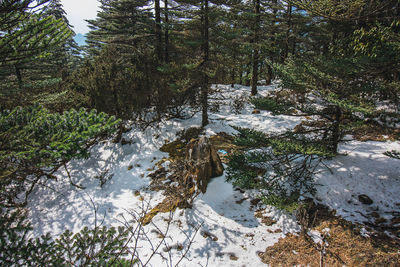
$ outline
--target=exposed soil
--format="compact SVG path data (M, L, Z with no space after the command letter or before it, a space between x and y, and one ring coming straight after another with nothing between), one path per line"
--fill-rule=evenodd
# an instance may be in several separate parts
M369 141L394 141L399 139L400 133L400 129L395 129L387 127L384 127L378 124L374 123L367 123L354 129L351 132L356 140L364 142Z

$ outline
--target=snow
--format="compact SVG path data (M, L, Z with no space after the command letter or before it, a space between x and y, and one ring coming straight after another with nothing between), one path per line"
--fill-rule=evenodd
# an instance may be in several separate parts
M158 127L148 128L144 131L134 128L123 136L132 144L124 145L104 142L92 148L90 158L86 160L76 160L68 163L68 169L74 182L86 188L82 190L70 185L65 169L58 172L58 180L46 182L46 186L37 187L30 196L29 205L35 236L49 232L56 236L67 229L76 232L86 225L93 226L95 219L95 212L99 223L116 226L132 220L136 213L140 213L146 206L153 207L163 199L162 193L147 190L150 181L147 175L152 172L155 163L168 155L158 150L164 143L175 140L177 131L200 125L202 114L196 114L192 119L163 121ZM301 230L292 215L268 206L263 214L274 219L277 223L269 227L262 224L260 219L254 217L254 213L259 207L251 207L249 196L253 196L254 192L243 193L236 191L223 175L210 181L206 194L196 197L192 209L176 210L168 226L169 214L159 214L154 217L152 224L145 226L144 230L151 243L144 237L139 242L138 252L144 262L151 254L151 246L162 242L156 233L168 230L167 236L159 251L150 261L149 266L175 265L185 252L177 250L178 244L182 244L184 248L191 244L187 256L180 262L180 266L265 266L256 254L272 245L287 233ZM390 212L399 208L400 168L399 161L383 156L383 152L394 149L400 150L400 144L396 142L366 142L350 141L340 145L340 155L325 163L334 174L323 168L316 177L318 201L338 211L336 213L353 222L363 222L367 220L371 211L377 211L383 218L391 219ZM232 126L248 127L267 132L281 132L295 127L304 118L279 115L275 116L267 111L252 115L253 107L247 103L237 115L232 108L232 98L242 96L249 98L250 87L235 85L234 89L226 85L213 86L218 92L211 96L211 103L219 103L219 111L210 114L210 123L205 130L205 134L209 136L219 132L236 133ZM359 194L366 194L375 202L371 205L361 204L357 198ZM111 178L101 188L99 180L94 178L102 173ZM259 95L265 95L268 91L276 89L276 85L259 87ZM137 190L143 198L134 194ZM169 162L165 162L163 166L168 167ZM283 232L273 232L279 228Z
M400 201L399 191L400 185L400 161L383 155L384 152L390 150L400 150L400 144L397 142L366 142L352 141L340 145L339 150L340 154L332 160L325 162L333 173L325 171L317 175L316 180L319 185L317 196L321 202L331 208L337 210L336 214L341 216L345 219L354 222L362 223L367 222L373 223L373 217L368 215L372 212L378 212L381 218L392 219L390 213L399 209ZM374 201L371 205L362 204L358 199L360 194L365 194Z

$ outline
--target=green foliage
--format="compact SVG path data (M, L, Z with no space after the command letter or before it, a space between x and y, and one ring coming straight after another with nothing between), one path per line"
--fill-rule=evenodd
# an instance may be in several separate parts
M257 178L259 173L258 169L250 165L248 161L245 153L237 153L229 156L228 160L229 160L227 171L227 180L232 181L234 185L240 188L247 189L257 188Z
M113 227L108 228L104 226L102 227L95 227L91 229L87 227L85 227L79 232L75 234L67 230L55 241L58 257L63 258L66 263L78 263L82 266L126 266L127 262L121 259L128 254L127 243L130 233L130 229L122 226L117 228Z
M28 175L32 175L37 176L36 182L42 176L52 177L52 173L62 165L72 159L89 157L89 153L88 149L100 138L116 131L119 123L115 118L104 113L98 113L94 110L88 112L84 109L67 111L62 114L52 113L38 104L30 107L22 108L18 107L11 111L7 111L0 112L0 175L1 179L0 196L1 200L13 201L15 194L19 191L25 191L24 187L34 186L35 182L29 182ZM44 167L48 171L43 171Z
M49 233L37 238L30 238L32 228L25 218L23 210L15 210L13 211L3 212L0 216L0 265L3 266L107 266L131 266L132 262L124 259L128 254L127 244L131 229L125 227L111 228L94 226L93 228L84 227L80 232L74 234L67 230L60 236L54 240Z
M0 59L2 64L7 63L13 64L22 60L30 60L44 57L48 54L48 50L61 44L67 40L72 34L72 33L62 19L56 19L52 16L43 17L41 14L18 13L21 12L25 12L29 8L21 9L13 9L11 8L7 16L1 16L0 23L0 31L8 34L2 34L2 38L0 40ZM9 22L15 18L18 17L18 24L10 24Z
M271 111L274 115L283 114L288 114L290 106L285 103L280 103L275 99L271 97L265 97L261 98L259 97L255 97L250 99L250 102L254 105L256 109L265 110Z
M230 156L227 171L227 180L231 181L236 186L246 189L258 189L267 203L276 205L280 208L291 209L295 209L295 203L302 197L311 195L315 193L315 188L313 180L313 176L315 171L322 159L333 155L329 147L322 142L318 142L309 138L307 139L289 132L279 136L266 136L265 134L250 129L236 128L239 132L236 136L236 143L242 145L242 151Z
M264 204L273 206L281 210L284 210L288 212L293 212L297 210L302 205L299 201L298 196L295 194L289 196L283 195L284 196L280 195L271 194L271 195L261 197Z
M391 150L393 151L388 151L383 154L385 155L392 158L399 159L400 159L400 151L399 151Z
M302 49L283 64L276 64L276 73L282 81L282 87L289 89L295 94L303 94L305 107L300 108L303 112L313 115L318 115L331 122L330 133L330 140L333 152L337 151L337 145L341 138L344 121L355 121L367 117L375 120L380 114L376 111L381 100L385 100L388 106L397 107L399 98L399 85L400 40L398 14L397 9L400 5L400 1L370 1L366 0L352 1L344 1L322 0L318 1L298 0L289 1L298 8L304 9L316 22L315 27L309 27L307 35L308 39L298 44ZM317 110L315 104L327 107L322 110ZM328 135L324 133L322 137L327 139Z
M235 139L234 141L235 145L251 148L256 148L268 144L268 139L265 133L252 129L239 127L235 126L230 126L239 132L235 135Z
M42 93L54 93L62 84L71 71L80 60L79 53L79 48L73 40L74 33L65 16L65 12L59 0L32 1L34 0L14 1L7 0L0 3L0 78L2 82L0 86L0 109L12 109L17 106L24 106L32 104L31 99Z
M275 154L295 154L310 155L314 155L325 158L331 158L335 156L335 155L327 144L323 142L319 142L315 139L306 138L303 136L295 135L289 132L285 136L277 137L273 137L269 139L269 143Z
M3 266L58 266L64 262L56 256L56 247L49 234L35 239L29 237L30 233L32 229L29 223L26 223L24 211L21 210L7 211L3 210L0 215L0 264Z

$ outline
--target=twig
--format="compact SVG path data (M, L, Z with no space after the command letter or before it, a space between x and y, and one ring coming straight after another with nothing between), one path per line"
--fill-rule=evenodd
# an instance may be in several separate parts
M67 168L66 163L63 163L63 165L66 171L71 185L80 189L85 189L87 188L74 183L72 180L71 176Z

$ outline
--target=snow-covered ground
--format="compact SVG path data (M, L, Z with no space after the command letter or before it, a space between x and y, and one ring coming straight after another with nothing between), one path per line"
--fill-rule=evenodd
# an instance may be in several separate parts
M125 220L132 218L132 214L141 210L142 200L135 192L139 191L145 202L153 206L160 202L163 197L161 193L147 190L150 180L146 177L153 169L154 164L168 155L158 150L165 142L174 140L178 131L187 128L200 125L201 114L196 114L193 118L186 120L170 120L144 131L133 129L123 137L133 144L123 145L106 142L97 145L93 148L89 159L69 162L68 168L74 182L86 188L82 190L70 185L65 171L60 170L58 181L50 181L47 186L38 187L30 196L29 205L35 236L49 232L56 236L67 229L77 232L85 225L94 225L94 209L96 209L98 221L106 225L118 225ZM175 211L169 226L168 234L159 251L164 256L156 255L150 262L151 266L173 265L178 262L184 252L177 249L177 244L188 245L189 239L195 235L188 253L179 266L264 266L257 255L257 251L264 251L266 247L272 245L286 233L298 231L299 227L292 217L271 207L266 208L266 214L278 222L268 227L261 223L260 219L254 217L255 207L250 205L250 200L247 195L233 189L232 185L226 182L224 175L211 181L205 194L198 197L195 201L192 209ZM341 155L326 163L334 174L326 170L317 175L318 190L317 200L337 210L339 214L349 220L360 222L366 221L369 213L375 211L385 218L390 219L390 212L400 208L400 196L398 192L400 185L400 162L382 155L385 151L395 149L400 150L399 142L364 142L351 141L340 146ZM297 125L304 118L285 116L275 116L267 111L252 115L253 107L247 103L238 115L234 113L232 99L239 96L249 96L250 88L236 85L233 90L230 86L218 85L219 92L212 96L212 101L220 103L218 111L210 114L210 122L205 131L208 136L223 131L229 133L235 132L231 125L253 128L262 131L284 131ZM152 244L156 245L160 240L156 225L162 233L167 227L169 214L158 214L150 225L144 227ZM142 261L151 255L151 244L144 238L138 245ZM361 204L357 198L359 194L366 194L375 202L371 205ZM101 187L95 177L102 173L112 178ZM259 93L264 96L268 90L274 90L275 86L259 86ZM166 246L173 247L167 252Z

